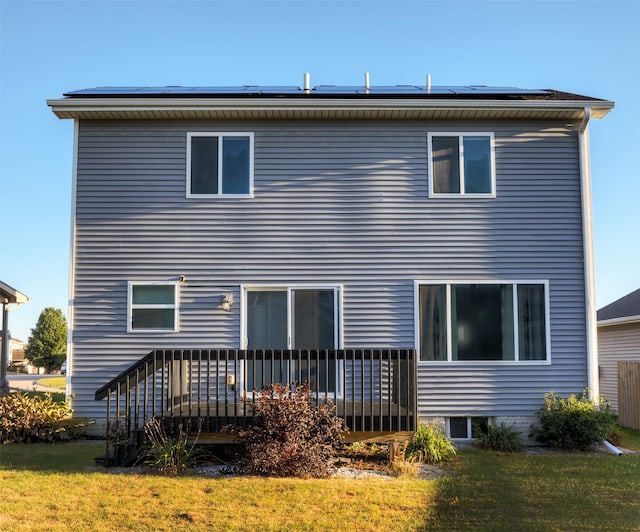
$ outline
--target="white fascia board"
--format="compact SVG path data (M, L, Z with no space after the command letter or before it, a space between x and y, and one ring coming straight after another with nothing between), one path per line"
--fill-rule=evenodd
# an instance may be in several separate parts
M7 301L2 301L3 303L20 304L27 303L30 299L29 297L12 287L1 281L0 282L0 298Z
M626 316L617 318L613 318L605 320L601 320L597 322L597 327L604 327L618 325L631 324L636 323L640 323L640 315L636 315L632 316Z
M518 111L582 111L587 104L592 108L592 117L599 118L604 116L614 107L614 103L609 101L537 100L526 100L518 101L496 100L405 99L300 98L289 99L277 98L272 99L258 98L67 98L46 100L48 104L59 118L68 118L78 113L102 112L107 111L117 113L135 112L140 113L193 111L242 111L246 112L335 110L370 111L466 111L490 110L501 111L509 110Z

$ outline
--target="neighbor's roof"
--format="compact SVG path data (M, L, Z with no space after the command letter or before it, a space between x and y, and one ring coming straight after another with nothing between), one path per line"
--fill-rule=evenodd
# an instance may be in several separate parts
M19 303L17 304L25 303L29 301L29 297L1 281L0 282L0 302L7 303Z
M602 308L597 311L597 319L599 325L612 325L631 322L640 321L640 288L634 291Z
M390 119L526 118L583 119L585 107L589 107L593 117L601 118L614 107L614 103L610 101L548 89L527 89L473 85L467 86L435 86L431 87L411 85L383 86L348 86L320 85L306 90L297 86L265 86L247 85L226 87L102 87L66 92L64 98L48 100L48 104L59 118L117 119L148 119L195 118L238 119L251 118Z

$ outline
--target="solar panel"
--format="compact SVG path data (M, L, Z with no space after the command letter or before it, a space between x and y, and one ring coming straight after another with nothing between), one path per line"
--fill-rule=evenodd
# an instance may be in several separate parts
M513 87L493 87L481 85L459 86L432 86L429 91L425 86L409 85L381 86L371 86L368 90L363 86L352 86L318 85L307 91L298 86L271 86L245 85L243 86L203 86L193 87L176 86L154 87L136 87L132 86L116 87L102 87L83 89L65 93L64 96L73 97L106 96L116 97L133 96L190 96L243 95L247 96L262 95L304 95L308 93L320 96L332 96L336 95L353 96L371 95L380 96L424 96L428 95L451 96L540 96L551 94L551 91L545 90L522 89Z

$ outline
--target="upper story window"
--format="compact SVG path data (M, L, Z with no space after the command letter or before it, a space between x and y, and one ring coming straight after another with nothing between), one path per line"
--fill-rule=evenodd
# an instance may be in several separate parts
M128 323L128 331L146 331L155 332L168 331L172 332L177 331L178 315L177 294L178 288L176 283L156 282L129 282L128 289L129 314Z
M244 197L251 196L253 192L253 133L224 133L192 132L187 134L187 197Z
M482 283L478 282L447 284L419 282L417 286L417 339L421 361L464 362L508 361L517 362L547 362L549 357L548 327L547 282L498 283L492 282Z
M429 170L429 196L457 196L462 195L491 197L495 196L494 138L492 133L428 133Z

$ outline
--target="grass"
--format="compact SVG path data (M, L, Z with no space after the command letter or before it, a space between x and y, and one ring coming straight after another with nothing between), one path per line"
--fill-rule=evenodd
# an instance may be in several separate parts
M22 391L20 392L30 396L37 397L44 397L50 394L54 402L61 403L65 403L66 399L66 394L63 392L46 392L38 391L32 390L34 391Z
M439 530L463 530L467 529L500 531L593 530L640 530L640 455L628 455L620 457L602 453L505 454L471 449L462 453L456 460L457 475L439 481L438 493L426 529Z
M66 379L65 375L60 377L50 377L45 379L41 379L36 382L39 385L62 390L65 390L66 386Z
M640 530L640 455L617 456L601 453L505 454L473 449L462 451L453 462L454 475L433 481L405 478L394 480L348 480L342 479L306 480L245 477L218 479L185 476L173 478L127 473L107 473L92 467L92 458L103 451L102 445L90 441L61 444L7 445L0 447L0 529L25 530L195 530L211 529L240 530L467 530Z
M221 530L328 530L337 529L378 530L414 530L419 529L435 496L436 484L413 479L362 481L339 479L307 480L243 477L214 480L200 477L165 477L135 474L115 474L96 471L83 471L90 463L88 457L97 455L103 448L88 443L80 456L81 443L60 445L15 445L0 447L0 530ZM45 467L40 466L40 459L45 459ZM52 457L57 452L57 465Z
M625 448L640 451L640 431L628 428L621 427L622 436L620 445Z

